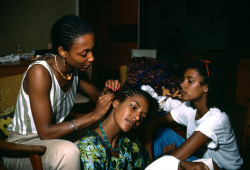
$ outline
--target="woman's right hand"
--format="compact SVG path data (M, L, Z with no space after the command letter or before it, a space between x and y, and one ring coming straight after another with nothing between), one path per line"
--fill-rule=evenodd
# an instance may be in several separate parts
M204 163L202 162L196 162L182 161L178 168L178 170L209 170L208 166Z
M108 112L108 111L111 105L114 98L114 94L112 93L108 93L106 94L105 94L101 96L99 96L97 101L96 106L93 112L93 114L95 114L99 120L100 119Z

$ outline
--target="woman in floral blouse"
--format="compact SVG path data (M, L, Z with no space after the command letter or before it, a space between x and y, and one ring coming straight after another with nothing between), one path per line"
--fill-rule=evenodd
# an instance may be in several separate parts
M78 145L81 155L81 165L82 169L145 169L150 162L149 157L147 152L140 143L137 139L130 138L125 134L130 131L134 129L144 122L146 118L148 119L157 109L158 105L157 101L151 97L148 93L140 89L132 88L128 88L117 94L115 99L112 104L112 108L109 114L105 120L98 125L100 126L93 131L88 131L88 133L79 141Z

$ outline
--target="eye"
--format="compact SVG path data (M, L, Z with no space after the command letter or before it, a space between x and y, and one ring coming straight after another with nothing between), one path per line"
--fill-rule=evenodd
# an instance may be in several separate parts
M87 57L89 52L92 51L90 49L86 49L81 55L81 57Z
M80 56L84 58L88 56L87 55L88 53L84 54L83 56L83 54Z
M140 116L141 121L145 120L147 118L143 115Z
M135 106L131 104L130 103L130 107L134 110L136 110L136 106Z
M188 83L194 83L195 82L194 79L188 79L188 81L187 79Z
M140 116L140 122L143 122L147 117L148 116L144 113L143 112Z

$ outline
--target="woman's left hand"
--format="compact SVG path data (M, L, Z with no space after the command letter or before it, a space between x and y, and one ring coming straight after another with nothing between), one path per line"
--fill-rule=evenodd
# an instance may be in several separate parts
M110 91L114 92L120 89L121 84L120 84L119 80L108 79L107 81L106 79L104 90L103 88L104 93L108 93Z
M164 155L168 154L174 150L176 149L176 143L172 144L174 145L167 145L163 148L162 155Z

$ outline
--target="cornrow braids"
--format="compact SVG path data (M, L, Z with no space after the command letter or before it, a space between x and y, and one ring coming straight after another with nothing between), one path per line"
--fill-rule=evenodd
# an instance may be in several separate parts
M147 119L150 119L156 112L158 108L158 103L150 94L145 91L141 90L143 89L132 87L128 88L123 88L122 91L116 94L115 98L121 102L121 103L125 101L127 97L131 97L136 95L140 95L144 97L148 102L149 104L149 108L148 112L149 114L147 115Z
M73 44L75 40L81 36L88 34L93 32L92 28L82 19L80 17L73 15L66 15L57 20L53 26L52 27L51 32L51 36L50 36L52 44L53 51L56 55L58 51L58 47L60 46L64 48L64 50L69 51Z
M224 94L222 86L222 80L220 72L215 66L214 64L209 61L204 60L200 60L191 64L188 68L191 68L197 70L200 75L203 79L203 81L199 83L201 83L201 85L207 84L208 85L207 102L207 107L209 108L214 107L224 110L224 103L225 101Z

